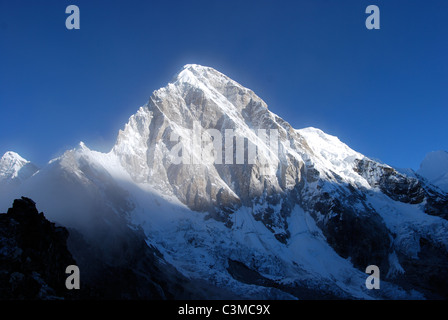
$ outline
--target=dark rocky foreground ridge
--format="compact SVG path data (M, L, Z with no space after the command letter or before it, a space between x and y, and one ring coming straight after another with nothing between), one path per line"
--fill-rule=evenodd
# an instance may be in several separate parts
M0 214L0 299L50 299L65 298L74 295L65 288L65 270L68 265L74 265L75 261L67 247L68 230L64 228L56 226L45 218L43 214L38 212L34 202L30 199L24 197L14 201L13 207L8 210L7 214Z
M23 300L96 299L170 299L203 298L207 295L229 298L224 294L198 281L193 281L185 278L164 260L157 250L148 246L135 232L131 232L121 239L114 238L115 245L109 253L119 257L115 263L107 260L99 248L87 242L77 231L58 226L47 220L43 213L39 213L33 200L24 197L16 200L6 214L0 214L0 300ZM68 265L77 265L80 270L80 290L67 290L65 283L70 274L64 273Z

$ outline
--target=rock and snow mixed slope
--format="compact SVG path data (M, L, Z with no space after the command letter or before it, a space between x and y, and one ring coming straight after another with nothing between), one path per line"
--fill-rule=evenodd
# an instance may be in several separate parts
M268 109L266 104L253 92L212 68L187 64L167 86L154 92L146 105L142 106L119 133L116 144L108 154L92 151L83 143L54 160L24 182L19 192L34 199L49 218L80 231L90 243L97 243L106 260L123 259L114 244L132 231L143 235L147 245L161 253L165 262L189 279L199 280L218 288L212 297L219 297L218 291L240 298L404 298L447 297L448 278L442 273L448 262L447 194L416 176L405 175L388 166L374 161L351 149L337 138L314 128L296 129ZM230 150L244 140L245 162L237 164L238 155L231 151L229 164L224 151L220 161L210 161L215 155L206 154L202 148L194 148L194 131L196 126L225 137L227 130L232 130L235 139L222 142L223 150ZM383 278L381 291L371 291L365 288L365 268L372 264L380 266ZM278 137L275 154L269 153L272 143L256 134L259 129L277 131ZM180 141L185 148L181 152L188 152L189 163L175 161L172 151ZM258 157L252 164L248 160L250 143L270 159L267 164ZM12 193L4 198L7 205L17 194ZM82 250L73 256L82 256Z

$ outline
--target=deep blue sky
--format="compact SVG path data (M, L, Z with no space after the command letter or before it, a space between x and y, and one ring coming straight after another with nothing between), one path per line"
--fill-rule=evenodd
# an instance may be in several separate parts
M0 0L0 154L12 150L41 165L82 140L91 148L107 151L111 148L118 132L137 109L146 102L153 91L165 85L184 64L195 63L213 67L253 90L266 101L270 109L298 128L314 126L336 136L359 152L395 166L417 168L427 152L441 149L448 150L448 1L399 0L283 1L244 0L170 1L116 1L46 0L34 1ZM71 4L79 5L81 15L81 29L68 31L65 27L65 7ZM365 27L365 8L370 4L378 5L381 11L381 29L368 31Z

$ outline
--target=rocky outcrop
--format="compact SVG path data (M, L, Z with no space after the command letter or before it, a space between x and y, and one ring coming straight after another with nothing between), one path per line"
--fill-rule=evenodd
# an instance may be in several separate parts
M405 176L406 175L401 174L391 167L386 165L383 165L368 159L356 160L357 165L354 170L367 180L372 187L377 187L384 193L394 200L407 203L416 204L421 203L425 197L425 193L419 180Z
M72 295L65 286L66 275L65 271L67 266L76 264L67 247L68 232L65 228L56 226L45 218L44 214L38 212L34 202L27 198L16 199L13 205L6 214L0 214L0 298L5 299L57 299L66 298Z
M393 200L405 203L418 204L425 202L425 212L429 214L439 216L448 220L448 196L435 187L429 184L423 179L418 179L413 177L409 177L401 173L389 166L380 164L366 158L361 160L357 160L354 170L367 180L371 186L379 189Z

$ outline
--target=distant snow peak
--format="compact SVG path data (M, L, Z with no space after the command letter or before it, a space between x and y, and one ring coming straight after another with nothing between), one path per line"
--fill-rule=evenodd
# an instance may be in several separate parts
M18 154L14 152L10 151L9 151L4 154L0 160L0 178L7 178L5 177L12 178L16 178L21 168L30 162L23 158Z
M424 160L423 160L417 173L425 178L430 182L435 185L439 187L446 192L448 192L448 151L438 150L440 151L434 151L427 154Z
M12 151L9 151L4 154L0 160L0 180L23 180L27 178L33 174L37 171L37 167L27 160L22 157L17 153Z
M7 151L2 157L0 160L3 164L4 161L17 161L28 162L28 161L21 157L18 153L11 151Z

